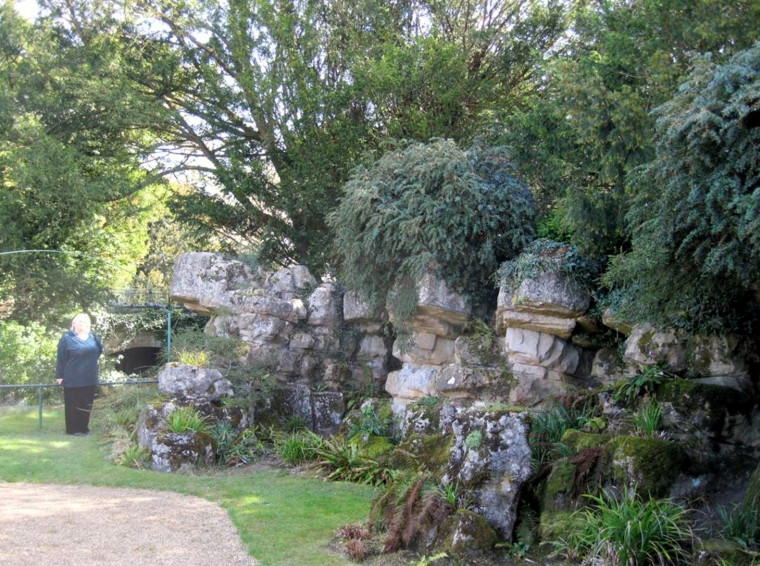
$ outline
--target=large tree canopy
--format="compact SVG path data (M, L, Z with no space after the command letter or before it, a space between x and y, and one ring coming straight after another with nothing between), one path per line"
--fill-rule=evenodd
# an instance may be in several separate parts
M139 92L161 102L171 115L157 117L155 130L174 159L164 165L198 172L217 192L204 191L176 200L185 218L233 239L237 237L260 245L262 259L282 263L297 260L319 272L324 270L330 241L324 218L336 205L341 186L362 154L390 136L426 140L435 135L467 139L494 104L510 104L531 89L533 64L557 39L562 30L562 4L553 0L466 1L326 2L319 0L199 0L162 2L102 2L97 8L115 16L129 14L128 24L109 23L108 17L93 22L86 3L63 2L59 14L74 29L110 26L109 33L123 38L125 71Z
M130 87L118 71L119 51L107 38L89 38L88 43L80 42L61 27L41 23L34 27L16 15L8 2L0 6L0 154L0 252L0 298L18 318L39 317L50 309L85 308L110 288L129 279L129 269L145 251L139 234L150 213L150 196L136 194L149 183L139 164L152 150L151 139L145 132L143 116L152 112L150 100L130 96ZM57 253L7 254L23 250L44 250Z

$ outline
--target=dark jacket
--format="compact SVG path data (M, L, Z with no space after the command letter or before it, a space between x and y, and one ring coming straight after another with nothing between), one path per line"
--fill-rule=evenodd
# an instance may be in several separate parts
M104 350L100 340L95 334L91 333L86 340L82 340L71 330L62 335L58 344L56 374L56 379L63 379L62 386L74 388L97 385L98 381L98 359Z

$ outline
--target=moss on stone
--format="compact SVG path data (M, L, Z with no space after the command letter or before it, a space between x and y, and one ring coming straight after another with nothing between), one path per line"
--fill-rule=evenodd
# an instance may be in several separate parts
M464 560L474 553L480 553L490 551L498 540L498 535L483 516L466 509L459 509L444 522L441 528L436 547L457 559Z
M756 558L753 553L735 542L724 539L707 539L700 541L694 552L694 564L725 564L733 566L752 566L756 564ZM708 557L706 562L704 558L706 554ZM696 560L699 556L701 561Z
M389 438L382 436L370 435L366 440L359 435L356 435L349 440L349 443L357 446L360 450L361 455L372 459L376 459L392 452L395 446Z
M706 384L687 379L673 379L665 382L658 388L657 393L658 400L662 402L670 402L677 411L683 414L701 413L706 415L706 420L700 421L700 428L718 433L723 427L726 414L736 415L740 414L747 415L751 413L754 403L752 396L744 394L733 389L716 385Z
M437 430L439 426L442 401L439 397L425 397L413 403L408 404L406 408L407 420L411 423L427 423L424 428L431 430Z
M391 421L394 419L394 415L392 405L390 399L381 399L376 402L375 409L376 413L378 417L382 422Z
M542 541L548 542L552 542L567 538L569 534L577 532L583 527L583 518L570 510L546 510L541 513L539 523L539 536Z
M609 441L610 437L605 435L593 433L584 432L573 429L568 429L562 436L561 442L577 453L585 449L602 445Z
M431 472L438 478L445 473L449 460L450 453L453 446L453 437L449 435L421 435L413 434L394 449L391 455L392 466L399 468L410 468L414 469L423 468Z
M622 485L635 485L638 493L645 497L663 497L667 495L671 486L678 476L688 465L689 459L681 445L665 440L657 438L629 437L616 437L610 440L610 446L613 456L614 479Z
M571 494L573 487L575 471L575 465L567 458L563 458L553 462L551 470L542 490L543 495L541 506L544 511L548 510L567 509L571 506Z

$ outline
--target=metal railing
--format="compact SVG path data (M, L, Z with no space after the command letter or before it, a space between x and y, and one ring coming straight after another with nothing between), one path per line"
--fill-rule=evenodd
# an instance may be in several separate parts
M42 429L43 401L43 390L46 388L57 388L62 389L62 386L56 383L40 383L36 384L0 384L0 390L25 389L37 389L38 405L38 420L39 428ZM155 379L127 379L129 380L114 382L99 382L97 386L137 385L150 384L156 384L159 382Z

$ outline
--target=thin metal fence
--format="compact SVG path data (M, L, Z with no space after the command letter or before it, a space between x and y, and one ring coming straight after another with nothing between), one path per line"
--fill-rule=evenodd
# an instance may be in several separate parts
M56 383L39 383L37 384L26 384L22 385L14 384L0 384L0 390L25 389L37 389L38 405L38 420L39 428L42 429L43 401L43 390L47 388L57 388L62 389L62 386ZM154 379L127 379L129 380L114 382L99 382L97 386L141 385L146 384L156 384L159 382Z

